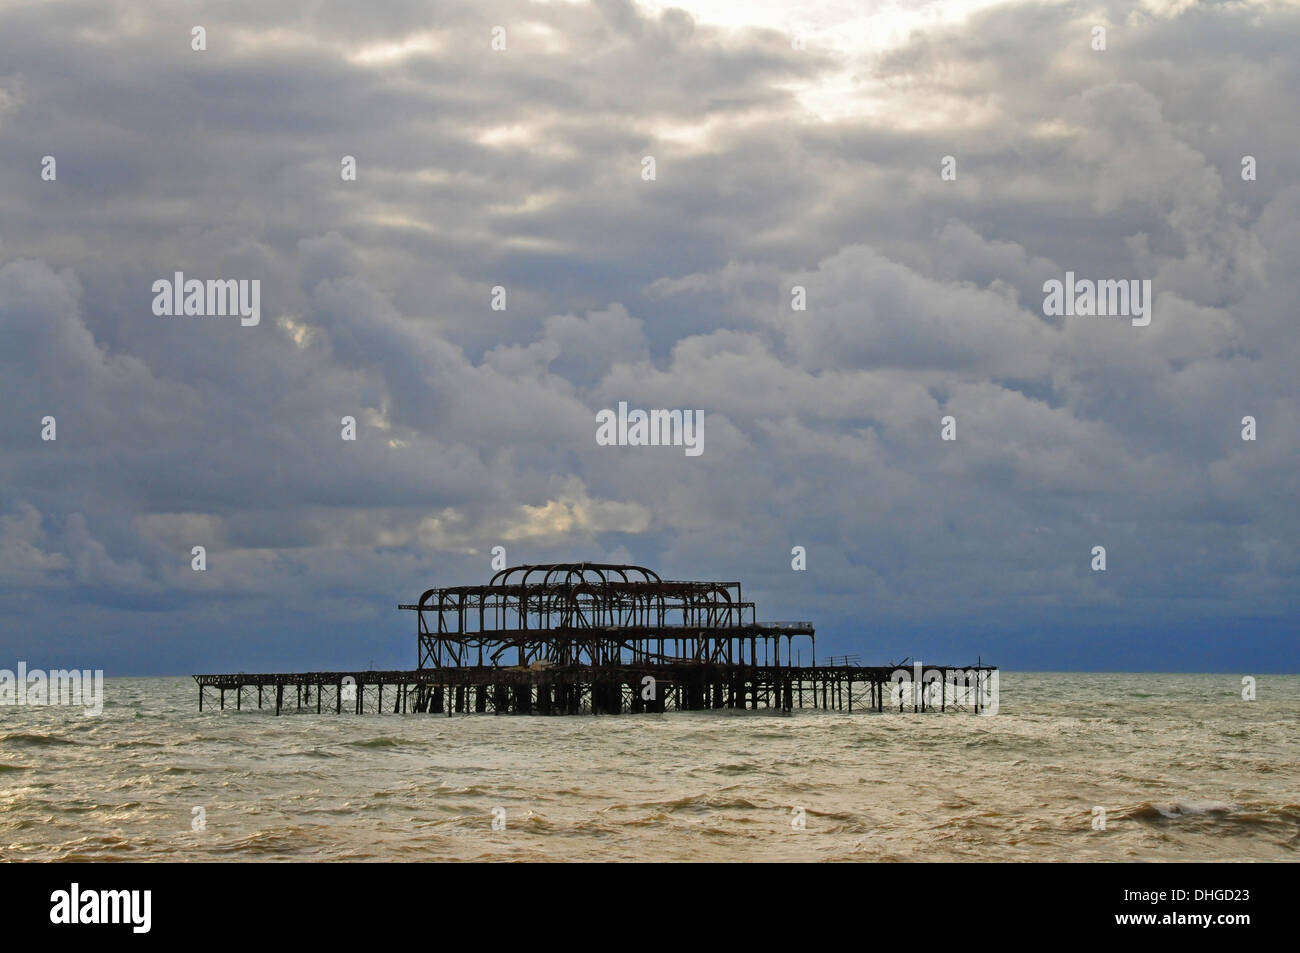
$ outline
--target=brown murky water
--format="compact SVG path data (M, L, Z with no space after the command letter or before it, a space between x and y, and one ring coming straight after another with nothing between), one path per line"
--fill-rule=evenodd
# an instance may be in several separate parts
M254 711L196 712L197 691L189 679L108 679L103 715L85 718L78 709L0 707L0 859L705 860L1293 860L1300 845L1300 676L1259 676L1256 702L1242 701L1240 675L1002 674L1000 709L995 716L796 712L792 717L740 712L591 717L269 715ZM1106 830L1094 830L1094 807L1105 808Z

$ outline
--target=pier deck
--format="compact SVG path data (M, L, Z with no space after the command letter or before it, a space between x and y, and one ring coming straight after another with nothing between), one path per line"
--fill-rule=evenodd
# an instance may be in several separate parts
M840 665L836 666L721 665L687 662L594 667L587 665L531 667L465 666L417 670L195 675L201 712L211 691L222 709L227 708L227 693L234 693L234 708L242 710L245 701L281 713L312 712L466 714L614 714L717 709L772 709L789 712L796 708L853 711L979 711L989 704L991 666L924 666L921 690L912 690L912 670L891 666Z

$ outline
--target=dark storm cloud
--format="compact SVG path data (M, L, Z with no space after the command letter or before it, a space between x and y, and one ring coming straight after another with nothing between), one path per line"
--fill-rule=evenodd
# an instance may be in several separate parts
M880 52L795 48L773 29L730 29L616 4L299 4L0 3L0 437L0 647L34 661L89 653L121 670L357 664L377 655L408 664L407 623L391 607L433 584L477 581L495 544L516 560L631 558L682 576L741 578L768 614L817 618L830 642L883 655L1000 650L1009 665L1077 664L1077 638L1150 638L1155 666L1178 633L1254 619L1241 666L1295 667L1266 653L1293 624L1296 586L1294 304L1300 289L1300 166L1292 110L1300 19L1294 7L1259 5L1160 13L1011 3ZM1044 317L1041 285L1069 269L1086 278L1152 278L1157 299L1150 328L1114 319ZM706 452L596 446L593 413L625 399L634 407L703 408ZM262 323L241 329L237 319L153 316L151 284L180 270L189 277L261 279ZM813 116L802 95L852 76L837 113ZM1208 637L1186 666L1226 665L1234 649ZM1089 550L1107 545L1109 572L1089 572ZM789 570L791 546L808 547L809 572ZM1107 51L1089 48L1093 23L1109 24ZM1259 418L1259 441L1239 440L1242 415ZM189 570L191 546L208 547L209 571ZM1259 181L1240 180L1243 154L1258 157ZM939 419L957 417L958 441L939 441ZM807 288L808 311L790 311L791 286ZM494 24L508 28L508 51L489 49ZM189 49L193 24L206 26L208 51ZM957 181L939 179L941 156L957 157ZM58 418L58 441L39 440L44 415ZM340 440L341 416L357 418L357 442ZM358 181L340 180L342 156L357 157ZM45 154L58 158L57 182L38 177ZM641 181L641 156L657 158L657 181ZM508 310L489 308L492 286L507 288Z

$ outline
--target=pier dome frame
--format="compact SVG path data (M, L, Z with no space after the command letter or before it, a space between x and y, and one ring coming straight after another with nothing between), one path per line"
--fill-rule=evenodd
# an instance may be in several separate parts
M599 667L690 662L722 665L789 664L797 650L795 639L807 637L810 661L815 657L815 630L810 622L757 622L755 603L744 600L740 582L666 580L642 565L585 563L521 564L497 571L486 585L432 588L423 592L418 603L399 607L417 612L418 669L513 665L518 667L573 666Z

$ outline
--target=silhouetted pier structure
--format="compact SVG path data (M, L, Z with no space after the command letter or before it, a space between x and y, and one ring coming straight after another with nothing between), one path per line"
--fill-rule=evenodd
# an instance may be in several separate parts
M757 622L754 603L743 601L740 582L667 581L643 567L583 563L511 567L498 572L487 585L429 589L417 603L398 607L417 612L418 666L416 670L196 675L200 711L210 690L224 710L230 691L238 710L255 690L258 709L274 706L275 712L317 712L607 714L718 709L844 710L980 711L996 700L995 666L866 666L854 656L839 657L839 664L815 665L815 630L810 622ZM807 639L811 664L792 661L803 653L795 641Z

